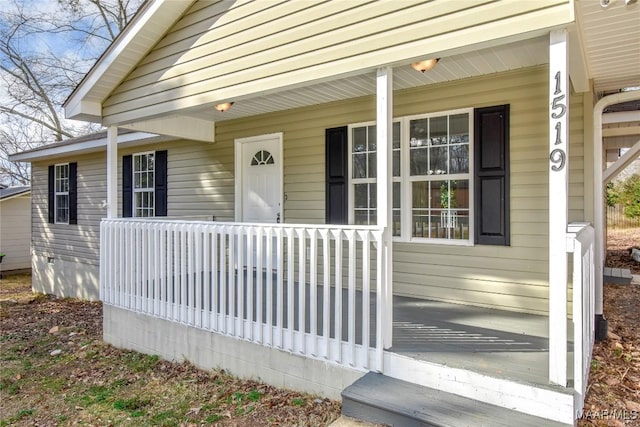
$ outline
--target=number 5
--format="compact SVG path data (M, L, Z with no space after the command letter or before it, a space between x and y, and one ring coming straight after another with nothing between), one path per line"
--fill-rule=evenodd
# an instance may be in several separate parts
M550 115L554 119L558 119L564 116L566 112L566 106L565 104L560 102L561 101L565 98L564 94L554 98L553 100L551 109L553 110L560 109L559 113L554 112Z

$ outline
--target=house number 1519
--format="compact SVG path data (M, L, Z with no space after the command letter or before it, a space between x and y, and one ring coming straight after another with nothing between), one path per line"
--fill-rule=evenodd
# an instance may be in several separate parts
M556 95L553 99L551 109L552 110L551 119L558 120L565 116L567 109L566 104L562 102L565 100L566 96L561 89L561 73L559 70L555 75L555 88L554 95ZM550 155L551 169L554 171L560 171L566 166L566 151L561 148L556 148L551 151ZM560 121L555 122L556 137L554 145L562 145L562 122Z

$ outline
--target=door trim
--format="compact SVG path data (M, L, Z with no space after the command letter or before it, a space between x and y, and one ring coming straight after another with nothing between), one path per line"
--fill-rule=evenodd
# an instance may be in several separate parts
M279 180L280 184L279 195L279 202L281 223L285 223L284 210L284 178L283 173L284 169L283 142L283 132L266 134L234 139L234 161L235 165L234 174L234 180L235 188L234 195L235 199L234 214L235 222L242 222L243 204L241 192L243 187L243 157L245 144L260 141L266 139L278 139L279 146L278 153L280 161L279 170Z

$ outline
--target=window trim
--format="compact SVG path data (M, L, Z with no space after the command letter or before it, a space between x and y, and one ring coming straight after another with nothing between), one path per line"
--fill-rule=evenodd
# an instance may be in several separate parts
M463 246L474 246L475 234L475 204L474 195L475 191L474 172L474 150L475 146L474 123L474 107L461 108L392 118L392 123L400 122L400 177L392 177L392 184L399 181L401 190L400 199L401 236L393 236L393 241L400 242ZM422 176L411 176L409 171L410 157L409 136L410 124L412 120L451 115L468 114L469 149L469 171L464 174L457 174L445 175L449 181L459 179L469 180L469 207L468 211L469 221L469 237L464 240L416 237L412 236L411 226L412 222L412 182L430 182ZM354 183L352 165L353 128L376 125L376 121L348 124L348 218L349 224L354 224ZM359 178L356 183L370 182L376 183L377 178ZM389 203L393 204L393 193ZM393 214L389 220L393 221Z
M132 164L131 168L132 174L131 178L132 202L132 218L151 218L155 217L156 211L156 197L155 193L156 187L156 151L145 151L145 152L132 153ZM136 188L135 184L136 168L136 157L145 156L149 155L153 155L154 159L153 179L151 180L152 186L144 188ZM153 193L153 205L151 211L152 215L146 216L138 216L137 213L136 193ZM145 172L148 173L149 169L147 168Z
M70 162L65 162L67 163L54 164L54 195L54 224L58 224L69 225L70 213L70 184L71 186L70 177ZM66 196L67 200L67 221L60 221L58 215L58 196ZM67 191L58 191L58 187L57 184L59 179L59 168L64 167L65 165L67 168Z

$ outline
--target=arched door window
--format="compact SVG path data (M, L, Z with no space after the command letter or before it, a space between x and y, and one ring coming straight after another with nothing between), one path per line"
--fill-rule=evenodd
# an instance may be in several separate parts
M257 152L256 152L253 157L251 161L251 166L258 166L263 165L274 164L274 160L273 157L270 152L269 152L265 150L261 150Z

